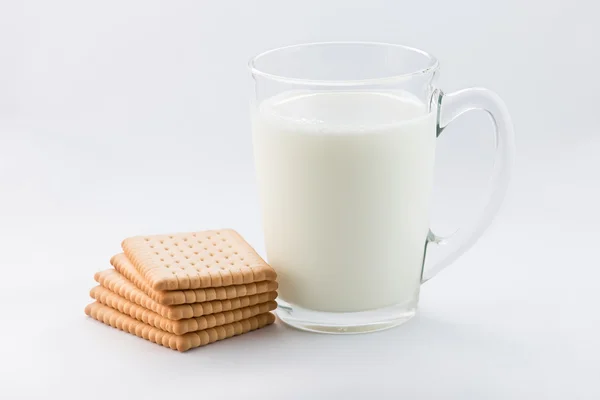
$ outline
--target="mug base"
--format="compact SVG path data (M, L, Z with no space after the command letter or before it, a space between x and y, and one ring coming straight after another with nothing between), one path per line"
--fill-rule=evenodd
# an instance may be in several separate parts
M300 330L319 333L336 334L355 334L375 332L398 326L408 321L417 313L417 301L396 305L374 310L355 312L324 312L307 309L288 303L278 298L277 316L286 324Z

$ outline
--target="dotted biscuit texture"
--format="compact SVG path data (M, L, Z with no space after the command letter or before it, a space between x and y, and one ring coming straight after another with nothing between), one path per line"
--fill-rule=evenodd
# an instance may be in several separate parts
M273 291L247 296L223 300L217 300L198 303L169 306L165 306L156 302L117 271L112 269L109 269L95 274L94 279L103 287L125 299L171 320L177 320L193 318L202 316L251 306L275 300L277 297L277 292Z
M131 317L98 302L94 302L85 308L85 313L89 316L105 324L137 336L166 347L182 352L228 338L258 329L273 323L276 317L271 313L262 314L239 321L194 332L187 333L183 335L177 335L162 330L139 321Z
M245 284L197 289L179 290L172 290L168 291L160 290L156 290L152 288L129 260L123 252L112 257L110 261L113 267L122 275L134 284L156 302L163 305L169 305L186 304L210 301L215 300L223 300L275 291L279 288L277 281L263 281Z
M92 289L90 293L91 297L100 303L147 324L168 332L180 335L190 332L202 330L235 322L274 310L277 302L271 301L244 308L212 314L200 317L175 321L165 318L154 312L144 308L117 295L102 286L97 286Z
M125 239L122 243L122 247L127 257L154 290L184 290L245 284L263 281L271 281L276 279L276 273L235 230L228 229L166 235L140 236Z

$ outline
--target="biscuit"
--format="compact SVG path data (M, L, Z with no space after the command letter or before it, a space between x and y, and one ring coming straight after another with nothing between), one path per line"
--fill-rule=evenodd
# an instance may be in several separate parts
M163 305L170 305L185 304L218 300L223 300L274 291L278 290L278 285L277 281L262 281L253 283L212 288L182 290L160 291L155 290L150 286L125 255L123 252L112 257L110 261L114 268L126 278L133 283L155 301Z
M246 307L275 300L277 296L277 292L269 292L231 299L210 301L206 302L169 306L162 305L153 300L147 295L124 277L118 271L111 269L95 273L94 279L102 286L125 299L152 311L166 318L173 320L187 319L220 312Z
M229 229L159 235L130 237L122 241L122 247L127 257L154 290L183 290L246 284L255 282L276 280L276 273L236 231Z
M89 316L105 324L137 336L166 347L183 352L193 348L203 346L224 339L264 327L273 323L276 317L271 313L265 313L239 321L199 331L187 333L183 335L176 335L146 324L100 303L95 302L85 307L85 313Z
M150 325L165 331L180 335L190 332L206 329L231 323L245 319L274 310L277 306L276 301L271 301L248 307L202 316L200 317L175 321L165 318L154 312L144 308L121 297L107 289L101 286L96 286L90 292L90 296L98 302L129 316Z

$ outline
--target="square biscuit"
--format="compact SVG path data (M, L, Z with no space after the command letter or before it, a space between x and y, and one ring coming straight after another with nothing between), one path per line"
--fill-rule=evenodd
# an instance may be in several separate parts
M276 302L272 301L238 309L212 314L194 318L175 321L165 318L154 312L129 301L124 298L101 286L96 286L90 292L90 296L95 300L100 303L147 324L168 332L178 335L182 335L191 332L202 330L235 322L274 310L277 306Z
M279 288L277 281L263 281L245 284L218 287L197 289L179 290L154 290L128 259L123 252L112 257L110 261L113 267L122 275L134 284L155 301L163 305L173 305L195 303L216 300L223 300L275 291Z
M182 352L228 338L255 330L271 324L275 321L275 316L271 313L265 313L239 321L199 331L187 333L183 335L177 335L163 331L157 328L144 323L98 302L95 302L85 307L85 313L92 318L105 324L145 339L168 348Z
M184 290L245 284L263 281L271 281L276 279L276 273L237 232L231 229L206 231L130 237L122 241L122 247L127 257L154 290Z
M269 292L236 298L231 299L210 301L199 303L165 306L158 303L151 298L124 277L117 271L113 269L109 269L95 274L94 278L100 285L125 299L141 306L171 320L177 320L193 318L215 313L247 307L275 300L277 296L277 292Z

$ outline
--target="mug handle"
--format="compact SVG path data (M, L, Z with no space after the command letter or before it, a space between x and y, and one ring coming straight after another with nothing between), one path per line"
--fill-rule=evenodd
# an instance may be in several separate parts
M433 100L438 102L437 137L457 117L470 110L484 110L491 118L494 126L495 148L494 165L484 206L479 214L469 226L462 227L450 236L444 237L436 235L430 230L427 239L424 264L422 274L422 283L426 282L467 251L479 238L490 225L501 206L505 197L507 190L515 155L514 131L510 116L504 103L496 93L484 88L468 88L448 94L439 91L434 95ZM427 254L433 247L438 249L442 259L428 266Z

